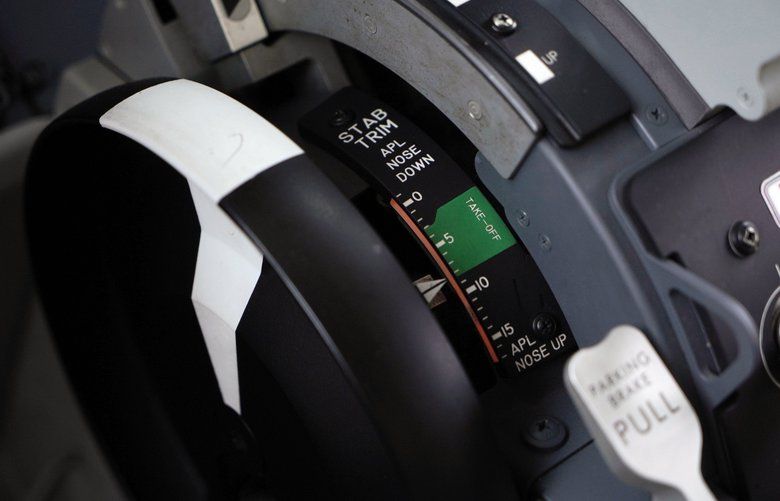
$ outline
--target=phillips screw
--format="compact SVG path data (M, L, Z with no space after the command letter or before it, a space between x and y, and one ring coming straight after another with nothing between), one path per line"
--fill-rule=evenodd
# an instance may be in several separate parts
M517 220L519 224L523 227L528 227L530 224L530 218L529 214L525 211L521 209L517 215Z
M530 445L538 449L555 449L562 445L567 439L568 432L564 424L559 420L551 416L541 416L528 422L522 431L523 439Z
M557 323L555 317L548 313L539 313L532 321L532 331L538 336L549 337L556 333L557 327Z
M656 105L651 105L646 111L646 116L649 121L657 126L665 125L668 120L668 115L663 107Z
M497 34L506 35L513 33L517 28L517 21L509 15L505 13L495 13L491 19L491 27Z
M550 251L552 246L552 242L550 238L550 237L545 234L539 234L538 237L538 241L541 248L545 251Z

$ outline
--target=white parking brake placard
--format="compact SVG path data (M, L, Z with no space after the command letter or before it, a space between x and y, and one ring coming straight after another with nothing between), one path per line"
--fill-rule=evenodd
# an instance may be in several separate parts
M643 333L632 326L617 326L600 344L579 351L570 358L565 369L565 377L567 388L603 456L613 472L626 482L650 490L655 499L671 499L710 500L715 499L701 475L702 432L697 415L671 373Z
M777 172L762 182L761 187L761 192L767 206L771 213L776 224L780 227L780 172Z

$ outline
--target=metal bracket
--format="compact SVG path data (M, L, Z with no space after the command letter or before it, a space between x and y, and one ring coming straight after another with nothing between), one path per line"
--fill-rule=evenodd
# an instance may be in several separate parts
M643 263L665 309L695 385L702 403L709 409L717 408L751 376L758 366L759 356L756 324L744 306L727 294L707 281L675 263L655 256L646 247L632 221L625 197L627 187L631 180L639 171L650 166L666 152L661 152L619 174L614 180L609 193L610 205L620 225ZM673 300L673 293L678 293L697 303L722 320L729 328L737 350L735 359L719 374L710 374L700 368L694 352L694 347L676 310Z
M268 31L259 10L258 6L254 0L239 0L228 13L224 0L171 0L190 38L197 44L202 56L212 61L241 50L266 38Z

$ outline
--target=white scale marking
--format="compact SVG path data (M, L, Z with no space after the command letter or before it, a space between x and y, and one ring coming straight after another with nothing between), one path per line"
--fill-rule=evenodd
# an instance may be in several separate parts
M467 294L471 294L477 290L477 288L474 284L466 289Z
M409 207L413 202L413 200L411 197L403 202L403 206L405 207Z
M435 244L437 248L441 248L444 244L445 246L445 242L444 240L440 240Z
M494 333L491 337L494 341L499 339L502 337L502 333L500 332Z

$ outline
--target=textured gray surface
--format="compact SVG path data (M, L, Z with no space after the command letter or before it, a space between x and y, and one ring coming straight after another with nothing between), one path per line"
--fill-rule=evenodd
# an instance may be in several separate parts
M625 7L652 36L711 108L727 106L746 119L757 120L780 106L780 3L776 0L749 0L738 2L731 0L688 1L668 0L620 0Z
M154 77L174 77L191 76L204 70L203 64L199 59L177 20L165 24L161 22L150 0L122 0L108 3L100 23L101 30L97 51L103 58L115 66L116 70L129 80L135 80Z
M82 101L100 92L125 82L104 63L95 57L88 57L68 67L62 74L54 105L54 114L58 115Z
M704 119L711 110L680 70L647 31L637 21L619 0L579 0L579 2L589 10L594 17L598 19L627 50L662 93L686 127L692 128Z
M49 119L32 119L8 128L0 134L0 233L2 237L0 241L0 404L7 387L7 379L14 356L14 351L24 327L26 308L32 293L32 284L24 240L24 233L22 215L22 186L25 164L29 148L33 140L47 123Z

